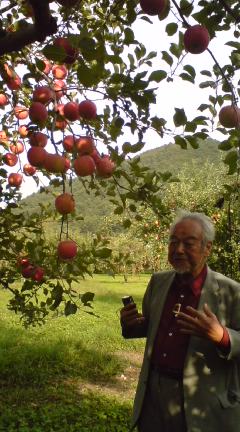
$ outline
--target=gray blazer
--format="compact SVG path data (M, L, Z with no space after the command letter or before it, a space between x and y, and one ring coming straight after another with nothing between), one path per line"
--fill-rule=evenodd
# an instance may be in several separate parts
M207 340L191 336L185 361L183 382L184 392L184 403L188 432L240 432L240 284L227 277L208 268L207 276L201 294L198 309L202 309L204 303L207 303L222 325L226 326L230 336L231 348L229 355L225 357L216 348L214 344ZM124 338L146 337L146 347L135 398L132 422L132 430L136 424L140 414L146 389L153 346L166 297L175 275L175 271L168 271L153 274L151 278L144 296L142 308L143 314L147 320L147 325L139 326L127 331L123 329Z

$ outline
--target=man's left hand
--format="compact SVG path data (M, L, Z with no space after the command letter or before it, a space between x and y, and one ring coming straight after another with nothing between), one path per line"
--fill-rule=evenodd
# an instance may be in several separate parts
M205 303L203 307L203 310L199 311L189 306L186 307L187 313L179 312L177 316L177 321L180 327L180 332L183 333L200 337L205 338L215 343L219 343L222 339L223 335L223 327L219 322L215 314L211 310L207 304Z

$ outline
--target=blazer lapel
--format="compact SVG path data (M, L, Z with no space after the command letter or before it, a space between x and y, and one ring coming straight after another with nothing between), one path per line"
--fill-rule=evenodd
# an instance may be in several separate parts
M214 314L218 315L219 301L221 298L220 288L212 270L208 267L207 276L205 282L203 286L198 306L198 310L202 310L205 303L207 303Z
M167 273L158 279L156 287L156 295L152 298L154 298L152 306L152 312L151 314L154 318L152 322L152 326L150 339L153 341L155 338L159 325L163 309L168 292L173 281L175 275L175 271L172 271Z

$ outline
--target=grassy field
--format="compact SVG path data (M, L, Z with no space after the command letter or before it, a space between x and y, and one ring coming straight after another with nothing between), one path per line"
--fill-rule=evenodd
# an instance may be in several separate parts
M121 296L129 294L133 295L137 304L141 307L141 301L149 276L145 275L130 277L126 283L121 275L114 278L102 274L80 282L79 292L91 291L95 293L94 310L96 318L81 311L75 315L67 317L61 316L49 318L43 327L24 329L15 315L6 308L8 297L4 291L0 291L0 320L1 324L0 345L0 432L105 432L128 432L133 399L143 352L144 340L124 340L121 336L119 320L119 310L121 306Z

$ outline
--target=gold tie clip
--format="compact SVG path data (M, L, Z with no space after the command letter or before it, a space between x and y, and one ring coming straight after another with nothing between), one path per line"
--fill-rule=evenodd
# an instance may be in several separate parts
M181 303L176 303L174 306L172 311L175 316L176 317L177 317L181 309L181 305L182 307Z

